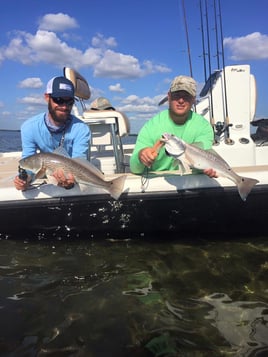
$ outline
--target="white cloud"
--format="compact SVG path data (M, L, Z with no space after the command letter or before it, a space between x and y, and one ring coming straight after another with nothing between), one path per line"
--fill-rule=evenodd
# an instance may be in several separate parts
M257 60L268 59L268 36L264 35L259 32L254 32L246 36L234 38L230 37L224 39L224 46L230 50L231 54L230 56L232 60Z
M30 78L29 78L22 80L23 81L19 82L18 87L23 88L41 88L43 85L43 83L40 78L34 77Z
M79 27L75 19L66 14L60 13L56 14L47 14L42 17L39 22L39 29L44 30L53 31L57 32L58 31L64 32L63 31Z
M105 38L103 34L98 33L97 35L93 37L91 42L92 46L96 47L107 48L113 48L117 46L117 43L114 37Z
M7 47L1 49L2 56L0 56L4 59L7 59L21 62L22 64L27 65L31 64L33 61L32 54L32 50L23 43L24 39L25 33L21 32L19 33L18 33L16 38L12 39Z
M30 95L17 100L19 101L18 102L25 104L36 105L46 105L46 103L43 96L37 95Z
M26 65L43 62L62 67L66 66L78 69L82 67L92 67L94 76L99 77L122 78L139 78L152 73L159 72L166 72L171 71L166 66L156 65L149 61L145 61L142 65L135 56L123 54L109 49L96 48L90 47L84 51L74 47L70 47L67 43L61 40L55 33L50 31L39 30L33 35L22 31L16 32L15 36L6 47L0 48L0 58L6 58L10 60L18 61ZM104 42L109 43L109 40L106 41L102 36Z
M130 55L126 55L112 51L112 50L108 49L104 54L102 58L96 65L94 69L94 76L99 77L123 78L133 78L142 77L143 71L140 66L139 61L134 57Z
M161 72L168 72L171 70L164 66L156 66L150 61L146 61L141 65L138 59L131 55L126 55L109 49L104 52L102 57L100 61L95 65L93 74L97 77L123 78L131 79L144 77L144 76L152 73L159 72L161 67Z
M76 20L68 15L61 13L56 14L47 14L41 18L39 28L36 33L30 33L23 31L13 31L13 37L7 45L0 47L0 62L7 60L15 61L29 66L33 64L38 64L43 63L53 65L61 68L65 66L74 68L78 70L83 67L91 67L93 72L93 76L105 78L124 78L131 79L140 78L153 73L161 73L170 72L169 68L163 65L155 64L149 60L142 62L137 58L130 54L124 54L111 49L117 47L116 39L113 36L107 37L98 32L92 39L91 43L92 45L84 49L79 45L82 40L75 42L75 47L68 44L69 37L62 33L60 38L56 32L78 27ZM111 90L123 90L115 88Z
M158 109L159 96L156 96L152 98L150 97L139 97L136 95L130 95L128 96L122 100L122 104L119 108L119 110L128 113L139 113L139 115L144 114L144 118L149 118L156 114L157 111L158 113L159 107Z
M114 84L116 85L110 85L109 88L110 91L115 92L121 93L125 91L123 90L125 89L121 88L121 84L119 83Z

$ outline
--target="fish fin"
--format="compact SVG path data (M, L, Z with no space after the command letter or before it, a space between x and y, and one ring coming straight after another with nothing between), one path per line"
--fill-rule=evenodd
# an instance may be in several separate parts
M174 158L172 162L172 169L177 170L177 169L180 170L181 161L177 158Z
M59 155L70 158L70 156L66 150L61 146L57 147L53 152L54 153L58 155Z
M34 176L34 180L43 178L46 174L46 170L45 168L41 168L39 171L38 170Z
M204 144L201 142L195 142L191 144L189 145L191 145L203 150L204 150Z
M191 167L191 163L190 163L185 154L184 152L180 157L179 161L180 165L180 167L181 175L185 174L189 174L192 173Z
M182 161L183 170L183 174L191 174L192 172L191 165L185 160L186 161Z
M108 190L111 196L116 200L118 200L123 191L124 187L125 179L126 181L126 176L123 175L121 176L110 181L109 180L110 185L108 188Z
M259 181L255 179L243 177L240 177L241 179L237 184L238 191L240 196L243 201L246 201L248 195L252 189Z
M178 167L178 170L181 176L185 173L185 169L184 165L182 161L178 159L175 159L174 162L174 166L175 168Z
M199 142L195 143L191 144L191 145L203 150L203 151L208 152L215 156L220 158L222 161L222 158L219 153L212 148L208 149L204 149L204 144L202 142Z
M84 158L73 158L72 160L76 161L78 163L84 167L89 169L97 176L102 179L104 179L105 175L94 165L86 159Z
M216 152L212 147L211 149L205 150L205 151L210 153L215 156L220 158L222 161L223 159L218 152Z
M204 149L204 144L202 142L198 142L196 143L190 144L190 145L202 150L208 153L210 153L215 156L221 158L219 159L223 160L221 156L219 155L217 151L216 151L212 148L208 149Z
M56 185L58 185L58 181L56 179L53 175L47 175L47 182L50 184L58 186Z

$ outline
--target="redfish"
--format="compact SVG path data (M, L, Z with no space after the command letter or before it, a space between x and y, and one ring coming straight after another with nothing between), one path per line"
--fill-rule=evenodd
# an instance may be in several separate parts
M205 150L193 144L189 144L184 141L178 137L171 134L165 133L162 137L161 141L164 143L166 152L169 155L173 157L180 162L182 166L184 171L188 168L194 168L202 170L211 169L215 170L218 176L226 177L235 183L237 187L240 197L244 202L252 189L259 181L255 179L240 176L232 170L232 169L224 159L219 155L215 152L211 150Z

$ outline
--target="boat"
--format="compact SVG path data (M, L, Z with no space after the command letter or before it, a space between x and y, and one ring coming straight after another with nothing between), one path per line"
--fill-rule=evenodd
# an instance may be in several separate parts
M210 178L204 174L182 173L178 171L158 172L146 172L142 175L135 175L130 172L129 161L135 143L128 144L131 131L127 115L116 110L103 110L99 111L87 109L86 102L90 97L90 88L86 79L74 69L66 67L63 69L64 75L74 83L77 102L73 112L90 126L92 133L92 142L89 160L105 174L105 179L109 180L122 175L126 177L122 194L117 200L102 188L92 186L90 191L81 191L77 185L69 190L37 180L31 188L25 191L17 191L13 185L13 178L17 173L21 152L0 153L0 214L1 218L0 239L19 237L43 239L88 238L126 239L139 238L176 238L213 236L222 237L263 236L266 232L266 221L268 214L268 139L255 140L252 130L268 119L256 120L257 86L249 65L232 65L219 70L212 74L201 91L195 110L206 118L214 128L215 138L213 149L241 176L254 178L260 181L253 188L245 201L241 200L235 184L227 178ZM213 100L213 116L211 110Z

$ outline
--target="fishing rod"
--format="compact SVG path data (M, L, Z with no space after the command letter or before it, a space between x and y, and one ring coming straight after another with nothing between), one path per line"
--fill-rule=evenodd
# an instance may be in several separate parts
M186 36L187 46L188 58L190 70L190 76L193 77L192 64L191 56L190 45L188 31L187 21L186 18L186 14L184 0L182 0L182 5L183 11L184 21Z
M188 32L188 27L186 17L186 13L184 0L182 0L182 4L184 20L185 29L187 45L188 58L190 71L190 76L193 78L192 62L191 57L190 44ZM196 112L196 102L194 105L194 109Z
M217 68L220 69L219 51L219 47L218 34L218 28L217 17L216 0L214 0L214 14L215 30L216 47L217 66Z
M222 59L223 73L223 79L224 89L225 109L225 128L224 132L225 136L225 143L228 144L232 144L233 142L234 141L230 138L230 134L229 127L233 124L230 124L228 112L227 90L226 85L226 81L225 62L224 50L223 37L222 21L221 8L221 0L218 0L219 17L220 23L220 30L221 50Z
M211 110L209 111L210 115L210 122L214 130L215 127L214 112L213 100L212 87L212 81L211 74L212 76L211 63L211 58L210 43L209 26L208 15L208 11L207 0L205 0L205 8L206 26L207 42L208 58L209 76L209 82L210 100L210 108Z
M204 30L203 17L202 0L199 1L200 13L201 31L202 39L202 43L203 57L203 61L204 73L205 83L207 80L207 69L206 56L205 45Z
M184 25L186 34L187 48L188 55L188 59L190 70L190 76L193 77L192 62L191 57L190 44L188 30L187 22L186 17L186 13L184 0L182 0L182 5L184 21ZM159 106L163 104L168 101L168 96L165 96L158 104ZM194 105L194 106L196 110L196 105Z

